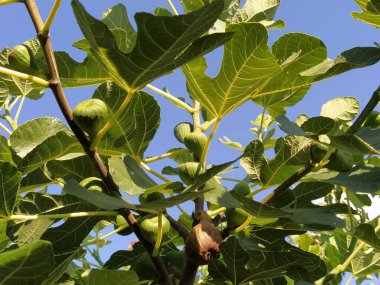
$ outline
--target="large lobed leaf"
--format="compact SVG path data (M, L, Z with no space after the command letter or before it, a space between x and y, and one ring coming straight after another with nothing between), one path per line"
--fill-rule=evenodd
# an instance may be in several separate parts
M234 36L225 46L224 56L220 72L214 79L205 74L206 64L202 58L192 62L183 68L186 77L190 95L200 101L205 108L217 118L223 117L250 99L266 108L271 114L276 116L285 112L285 107L293 105L300 101L313 83L339 74L349 70L375 64L380 58L380 49L375 47L365 47L355 48L344 52L334 60L327 59L327 50L323 42L314 37L299 33L292 33L284 35L275 42L270 50L267 44L267 31L263 26L257 23L229 24L225 30L234 32Z
M126 90L138 90L154 79L167 73L179 66L193 59L206 53L227 41L231 35L227 34L216 34L202 37L202 35L210 29L223 9L223 2L217 1L195 12L181 16L155 16L145 13L136 13L137 34L136 45L130 53L124 53L118 48L114 36L105 24L89 15L79 1L75 0L71 4L80 27L91 48L92 53L95 57L106 69L116 83Z
M356 3L360 6L363 11L361 12L352 12L351 15L355 18L364 22L372 25L377 28L380 28L380 1L378 0L355 0Z
M22 177L22 174L12 165L8 162L0 162L0 216L6 216L11 215L15 204L18 191Z

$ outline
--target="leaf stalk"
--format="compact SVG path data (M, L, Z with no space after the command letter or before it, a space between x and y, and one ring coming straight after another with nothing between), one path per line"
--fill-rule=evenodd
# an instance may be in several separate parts
M10 69L0 66L0 73L7 75L16 77L24 80L28 80L39 85L43 87L49 87L49 82L39 77L38 77L28 74L20 72Z
M194 112L194 109L190 106L181 100L170 94L150 84L147 84L146 87L151 90L161 95L170 101L175 105L178 107L183 109L189 112L190 114Z
M63 0L56 0L52 8L44 25L41 32L43 35L47 35L48 31L49 33L50 28L58 10L60 5L62 1Z

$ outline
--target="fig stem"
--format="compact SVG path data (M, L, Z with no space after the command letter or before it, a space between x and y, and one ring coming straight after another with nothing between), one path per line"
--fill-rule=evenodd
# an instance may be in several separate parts
M252 215L249 215L243 224L241 225L237 228L232 231L233 234L237 233L245 229L246 227L247 226L248 226L252 219L253 218Z
M178 11L176 9L171 0L167 0L167 2L171 9L175 15L179 15Z
M170 94L150 84L147 84L146 87L147 88L161 95L170 101L175 105L178 107L183 109L189 112L189 113L193 113L194 111L194 109L190 106L181 100Z
M18 121L23 105L26 97L25 95L23 96L22 97L17 110L15 116L13 120L15 125L17 126L18 125Z
M201 167L205 168L206 161L209 148L212 140L219 126L221 120L219 119L217 119L214 124L207 141L201 155L199 163Z
M49 32L50 28L58 10L60 5L62 1L63 0L56 0L51 10L43 27L41 33L43 35L47 35Z
M11 135L12 133L4 124L0 122L0 128L4 130L7 134Z
M7 218L10 220L29 220L48 219L71 218L83 217L96 216L115 216L119 214L117 211L90 211L88 212L77 212L62 214L39 215L12 215Z
M8 68L2 67L0 65L0 73L7 75L16 77L22 79L31 81L43 87L49 87L49 82L39 77L38 77L28 74L16 71Z
M141 167L150 173L163 181L168 182L172 182L171 180L165 177L152 169L147 165L143 162L141 161L137 161Z
M204 122L204 123L200 125L200 129L203 131L205 131L209 129L216 121L218 119L214 118L212 120Z
M186 149L180 149L178 150L172 151L158 156L146 158L141 161L144 163L149 163L161 160L162 159L173 156L188 152L188 150Z
M100 237L89 240L88 241L87 243L82 245L83 246L88 246L95 243L100 240L104 240L109 237L123 230L129 226L130 225L127 224L123 225L113 231L110 232Z
M158 217L158 227L156 239L154 247L152 254L153 257L156 257L158 254L162 239L163 232L162 223L162 217L163 213L161 212L159 212Z
M3 0L1 1L0 2L0 6L3 5L4 5L15 3L19 3L23 1L19 0Z

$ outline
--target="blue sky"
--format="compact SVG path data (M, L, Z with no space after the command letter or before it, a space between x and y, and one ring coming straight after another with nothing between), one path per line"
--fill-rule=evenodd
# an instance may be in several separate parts
M269 31L269 40L270 44L283 34L290 32L300 32L316 36L324 42L328 49L328 56L333 58L343 51L358 46L373 46L373 42L380 41L380 31L371 26L355 20L350 15L350 11L360 11L354 0L335 1L329 0L283 0L275 19L283 19L286 23L286 29ZM288 109L287 115L293 120L299 113L306 113L311 116L318 116L323 103L335 97L342 96L353 96L359 98L362 108L373 92L379 84L380 64L366 68L355 70L331 79L316 84L305 97L303 101L296 106ZM247 104L225 118L216 134L208 160L209 163L220 163L236 157L239 153L217 142L217 138L226 136L233 140L238 140L244 145L256 137L248 130L253 126L249 123L261 112L261 108L250 103ZM0 6L0 22L4 28L0 30L0 48L14 46L34 37L35 33L23 4L13 4L5 6ZM62 3L61 7L53 24L51 32L54 50L66 50L77 60L81 61L85 55L71 46L73 42L83 37L77 25L69 1L67 0ZM173 128L178 122L192 119L186 112L177 108L158 95L153 94L163 108L161 127L146 155L153 156L163 153L170 147L180 146L171 134ZM169 7L165 0L140 0L118 1L111 0L105 1L83 0L82 3L91 14L99 18L104 10L117 3L122 3L127 7L131 20L135 12L142 11L153 12L157 6ZM38 116L55 116L63 119L50 91L39 101L27 100L20 120L22 122ZM175 73L155 81L154 85L161 88L166 86L175 96L186 97L185 81L177 70ZM91 97L94 87L75 89L66 89L66 95L73 109L78 102ZM223 50L221 48L208 57L210 67L209 74L217 74ZM36 1L45 19L54 1L50 0ZM238 171L235 178L243 178L244 174ZM179 0L173 0L174 5L180 9ZM159 172L162 164L153 165ZM111 251L104 252L105 260ZM124 249L128 245L124 240Z

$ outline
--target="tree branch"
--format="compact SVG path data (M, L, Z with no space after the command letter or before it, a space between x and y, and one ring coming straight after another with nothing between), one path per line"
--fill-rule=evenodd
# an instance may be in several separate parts
M292 185L298 181L309 173L310 173L313 168L313 167L312 163L306 167L302 168L299 170L285 181L276 188L260 201L263 205L267 203L274 198L277 197Z
M365 107L361 113L351 127L347 130L347 134L353 134L358 131L368 116L374 109L376 107L380 100L380 86L378 86L376 90L373 93L370 99Z
M64 94L60 79L49 33L43 33L44 24L35 1L36 0L25 0L25 5L29 13L36 30L38 38L45 56L49 72L49 85L61 110L71 129L81 144L84 150L94 164L106 186L107 193L111 195L120 195L118 187L113 180L106 166L96 151L90 149L90 142L83 131L76 124L73 119L72 111ZM152 257L153 246L142 236L139 225L131 212L127 209L120 209L119 212L124 217L146 249L149 253L154 264L158 275L159 275L161 284L172 284L167 270L160 256Z

